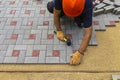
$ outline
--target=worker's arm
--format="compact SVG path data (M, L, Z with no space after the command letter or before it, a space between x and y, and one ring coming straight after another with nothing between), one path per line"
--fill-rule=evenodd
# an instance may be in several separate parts
M58 31L62 31L60 21L60 16L61 10L56 10L54 7L54 24L57 30Z
M57 38L62 41L64 41L64 39L65 37L63 32L62 32L60 20L60 16L61 10L56 10L54 7L54 25L55 25L57 32L56 30L57 34Z
M84 34L80 47L78 51L76 51L73 55L72 53L72 57L70 63L70 64L75 65L79 64L80 62L81 64L82 58L84 54L84 52L86 49L91 38L92 34L92 12L93 14L92 10L93 12L92 5L92 0L89 0L89 2L86 2L86 4L82 17L83 15L83 20L84 26L83 24L84 28ZM81 55L82 53L83 55Z
M84 30L84 35L82 40L81 45L79 49L79 51L84 53L84 52L86 49L91 38L92 34L92 19L93 7L92 0L89 0L89 4L88 1L86 4L88 5L85 6L86 8L83 14Z
M85 28L84 31L84 35L82 40L81 45L79 49L80 52L84 54L84 52L86 49L88 45L92 35L92 27L87 27L89 28Z

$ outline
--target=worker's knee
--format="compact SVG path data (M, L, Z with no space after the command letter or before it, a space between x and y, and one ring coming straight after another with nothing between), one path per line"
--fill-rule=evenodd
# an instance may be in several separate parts
M47 8L50 13L53 13L54 3L55 2L51 1L47 3Z

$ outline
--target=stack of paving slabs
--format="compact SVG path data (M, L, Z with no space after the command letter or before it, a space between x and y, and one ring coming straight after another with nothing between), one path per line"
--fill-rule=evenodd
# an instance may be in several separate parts
M84 31L84 29L77 26L72 19L70 19L64 16L61 20L61 24L63 31L67 37L71 39L72 43L72 46L67 46L65 42L59 41L54 33L55 27L53 21L53 14L49 13L47 10L46 6L49 0L38 0L40 1L32 0L0 0L0 63L15 63L24 64L33 63L35 64L42 63L46 64L51 63L65 63L63 64L69 63L70 59L70 55L76 50L79 48L83 37ZM93 46L97 46L98 44L96 37L95 31L103 31L107 30L105 26L115 26L115 22L119 22L119 12L117 8L119 8L118 4L115 4L116 8L111 10L113 10L113 12L109 13L111 9L107 11L106 12L99 15L98 14L93 17L93 30L92 37L90 41L89 45ZM96 4L95 2L95 6L98 6L94 8L94 10L98 10L102 9L107 6L106 5L111 6L111 4L107 4L104 2L105 3ZM98 5L105 5L103 8L99 7ZM109 8L105 8L106 10Z
M112 76L112 80L120 80L120 75L115 75L114 73Z
M95 1L93 2L94 8L94 16L95 16L105 13L103 14L112 13L116 15L119 15L120 13L120 1L118 0L116 0L113 2L109 0L103 0L103 2L99 3L101 2Z

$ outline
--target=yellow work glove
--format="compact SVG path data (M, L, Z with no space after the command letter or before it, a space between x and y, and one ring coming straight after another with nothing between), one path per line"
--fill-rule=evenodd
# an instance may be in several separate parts
M65 37L63 32L61 31L57 31L57 38L62 41L64 41L64 39Z
M70 64L73 65L77 65L81 63L83 57L83 53L82 55L79 51L76 51L76 52L72 54Z

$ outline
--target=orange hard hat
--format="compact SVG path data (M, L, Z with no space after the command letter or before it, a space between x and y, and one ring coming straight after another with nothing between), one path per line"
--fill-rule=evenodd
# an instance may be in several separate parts
M83 11L85 4L85 0L62 0L62 4L63 10L66 15L70 17L76 17L80 15Z

